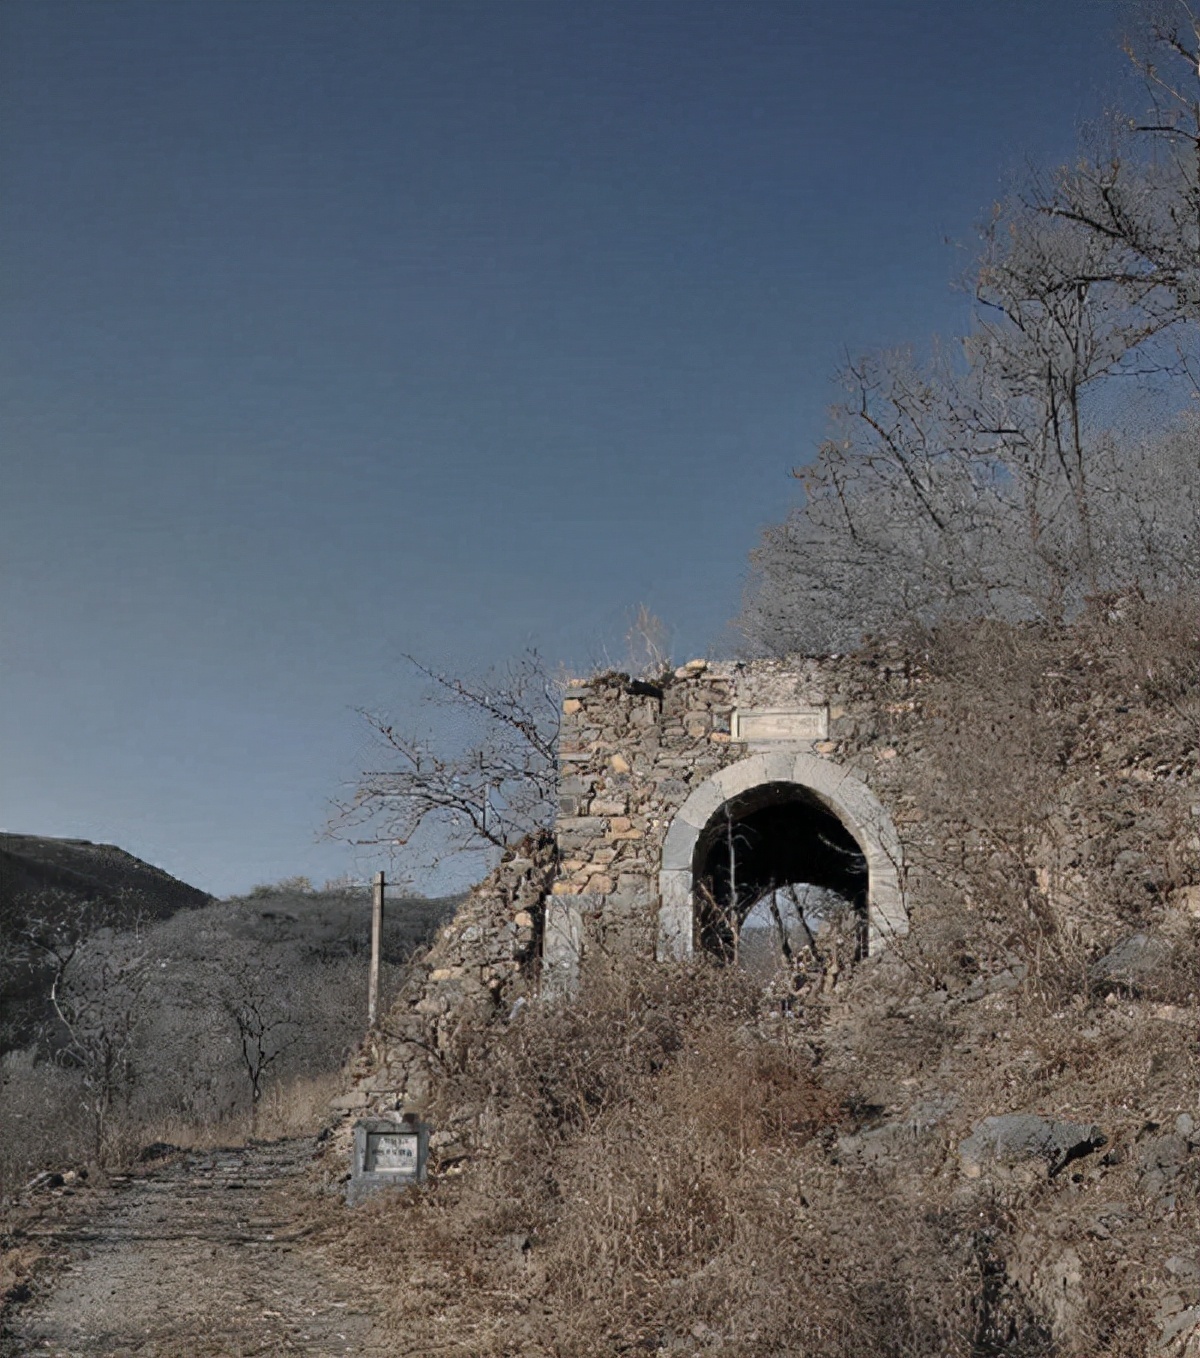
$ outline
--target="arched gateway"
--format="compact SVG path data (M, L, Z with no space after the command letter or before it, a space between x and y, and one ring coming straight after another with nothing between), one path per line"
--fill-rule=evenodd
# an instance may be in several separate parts
M570 993L593 959L611 965L623 955L680 959L701 948L744 960L743 944L760 951L765 927L797 941L849 904L856 916L860 955L908 931L901 886L901 842L880 797L902 795L903 771L887 741L874 684L866 684L853 657L715 664L693 660L656 684L613 672L571 684L563 701L556 837L558 862L543 916L543 993Z
M660 960L680 959L692 953L698 933L697 900L705 866L726 825L732 838L736 826L757 822L765 831L765 845L747 845L746 856L761 879L774 868L778 882L802 880L852 893L855 871L865 869L866 950L875 951L891 938L906 934L908 926L899 877L900 843L890 816L868 787L843 767L809 752L783 751L749 756L717 771L691 793L673 818L663 843L658 881L659 901L657 952ZM848 866L838 839L857 847L860 866Z

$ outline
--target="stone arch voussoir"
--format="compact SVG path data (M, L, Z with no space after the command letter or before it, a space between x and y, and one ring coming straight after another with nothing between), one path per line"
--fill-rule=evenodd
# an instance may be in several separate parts
M659 878L660 907L657 951L660 960L682 959L692 953L694 933L693 860L700 835L715 813L732 798L763 784L790 783L803 787L839 819L864 852L868 873L868 952L878 952L891 939L909 932L900 876L901 846L892 819L868 786L844 768L813 753L792 751L753 755L723 768L695 789L676 814L664 840Z

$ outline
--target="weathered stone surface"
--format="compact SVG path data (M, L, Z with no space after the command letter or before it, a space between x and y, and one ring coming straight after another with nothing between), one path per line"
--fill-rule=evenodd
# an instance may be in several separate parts
M331 1106L335 1111L351 1111L365 1107L370 1100L367 1092L362 1089L353 1089L337 1097L332 1101Z
M1069 1163L1106 1144L1106 1139L1099 1126L1058 1120L1033 1114L1013 1114L989 1117L976 1125L971 1135L959 1145L959 1156L964 1173L969 1177L978 1177L986 1171L1024 1171L1037 1166L1052 1178Z
M1136 1150L1135 1157L1138 1170L1138 1190L1149 1197L1159 1196L1170 1189L1190 1155L1191 1147L1187 1137L1176 1132L1151 1138L1139 1144Z
M550 997L569 994L578 984L583 945L583 914L592 902L582 894L569 895L559 894L551 897L546 906L542 986L543 993Z
M1191 1340L1200 1330L1200 1304L1173 1312L1164 1307L1166 1314L1160 1314L1160 1327L1159 1343L1163 1350L1167 1352L1169 1346L1174 1346L1185 1340ZM1189 1358L1197 1351L1189 1342L1186 1348L1172 1347L1168 1351L1185 1354Z
M839 1136L837 1143L837 1156L839 1163L861 1167L900 1169L906 1166L921 1145L932 1140L941 1124L958 1103L955 1095L948 1093L924 1098L901 1116L886 1120L880 1125L856 1133Z
M1200 919L1200 885L1190 885L1180 888L1175 894L1173 902L1177 908L1193 918Z
M1132 935L1093 964L1090 974L1094 983L1105 989L1117 989L1137 994L1170 959L1172 945L1166 940L1143 931Z

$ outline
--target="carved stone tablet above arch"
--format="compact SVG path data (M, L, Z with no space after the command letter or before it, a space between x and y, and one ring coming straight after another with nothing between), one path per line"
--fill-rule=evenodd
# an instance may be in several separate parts
M664 839L659 877L660 900L657 951L660 960L680 959L692 953L695 930L693 864L700 836L720 808L734 798L764 785L791 784L802 788L836 816L857 843L866 860L868 875L867 924L867 952L876 952L892 938L906 934L909 928L900 879L901 847L892 819L867 785L844 768L816 754L792 751L757 754L726 766L697 787L679 809Z

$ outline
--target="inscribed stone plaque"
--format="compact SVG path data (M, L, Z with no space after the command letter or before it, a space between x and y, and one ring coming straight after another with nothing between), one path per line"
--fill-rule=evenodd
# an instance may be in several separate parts
M416 1114L407 1113L398 1118L393 1116L362 1119L355 1123L351 1162L351 1173L346 1186L346 1201L353 1207L372 1193L383 1189L396 1190L423 1182L426 1176L430 1128Z
M416 1176L418 1169L418 1137L416 1133L373 1132L368 1134L364 1170L369 1173L396 1173Z
M828 707L796 706L788 707L749 709L739 709L734 712L731 733L733 739L755 745L806 743L826 739L828 735Z

